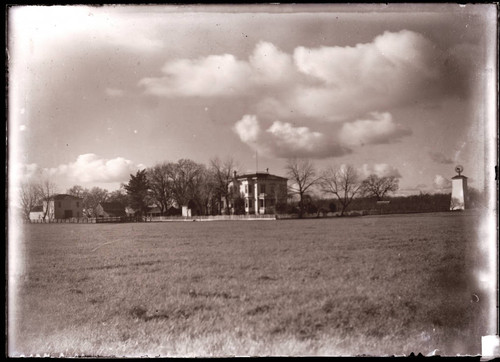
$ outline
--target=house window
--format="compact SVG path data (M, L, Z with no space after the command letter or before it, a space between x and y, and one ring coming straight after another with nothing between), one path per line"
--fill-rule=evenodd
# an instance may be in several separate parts
M76 203L77 208L78 207L80 206L78 200Z
M275 185L273 184L271 184L271 191L270 189L271 194L274 194L275 190Z
M245 184L245 193L248 194L248 184Z
M266 185L264 184L262 185L261 186L261 193L266 193Z
M245 199L245 208L248 208L248 199Z
M260 201L260 208L263 208L264 206L264 201L262 198Z

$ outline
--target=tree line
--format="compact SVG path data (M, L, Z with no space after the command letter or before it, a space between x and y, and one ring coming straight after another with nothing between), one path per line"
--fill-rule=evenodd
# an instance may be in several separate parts
M244 199L238 192L238 188L229 188L239 167L236 161L230 157L222 160L216 156L207 165L188 159L181 159L176 162L161 162L130 175L129 181L121 185L120 189L110 192L98 187L86 188L76 185L67 190L67 194L82 198L85 217L97 217L97 206L105 202L115 202L131 208L139 215L145 215L151 205L155 205L161 215L180 215L180 206L188 206L194 215L213 215L225 213L244 214ZM305 213L334 211L343 216L353 204L355 209L373 207L374 202L384 200L399 188L399 179L393 176L382 177L372 174L365 178L351 165L331 166L319 171L309 159L292 158L287 160L285 168L288 185L287 196L289 201L286 205L276 204L276 213L297 213L299 217L303 217ZM26 182L21 185L21 201L24 217L29 220L29 212L56 193L57 187L52 181L46 180L37 183ZM420 209L444 209L445 198L441 197L439 201L433 200L433 206L421 206ZM398 211L410 208L408 204L398 199ZM431 202L428 196L413 200L418 203ZM318 190L321 197L317 197Z
M185 205L192 209L193 214L204 215L218 214L229 211L229 204L236 205L240 213L244 204L241 196L236 193L236 189L230 190L229 186L238 170L237 162L230 158L223 160L217 157L210 160L209 166L187 159L181 159L176 162L160 162L151 167L138 171L132 175L127 183L121 185L120 189L110 192L104 188L94 187L89 189L76 185L68 189L66 193L83 199L82 203L85 216L90 217L97 217L97 205L107 202L115 202L131 208L138 215L145 215L151 205L156 205L163 216L171 213L176 214L180 212L180 207ZM29 220L29 214L37 206L41 206L44 200L48 200L57 193L57 186L52 181L46 180L42 182L29 181L21 183L20 196L21 205L24 218Z
M382 177L372 174L363 180L358 171L351 165L331 166L319 172L309 159L288 159L286 166L287 175L291 184L289 186L290 194L294 194L298 196L298 214L300 218L309 210L312 204L312 199L309 193L313 188L318 188L325 197L334 197L337 201L334 205L340 204L340 216L344 215L348 208L356 197L374 197L379 201L389 194L399 189L399 179L393 176L386 176Z

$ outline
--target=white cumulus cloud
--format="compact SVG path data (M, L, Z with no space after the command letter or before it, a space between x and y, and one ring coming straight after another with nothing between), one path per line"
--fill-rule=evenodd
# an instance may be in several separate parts
M444 71L439 60L443 58L443 53L429 40L417 33L405 30L396 33L387 32L375 38L371 43L359 44L354 47L327 47L313 48L297 47L294 52L294 60L297 67L301 72L322 82L320 86L298 86L291 101L296 102L302 112L308 116L323 116L328 115L346 117L379 109L386 109L392 106L404 104L428 96L441 89L440 79Z
M242 119L237 122L233 128L234 132L238 134L242 142L249 144L253 143L257 141L261 132L260 126L256 116L254 115L244 115Z
M339 156L350 152L349 149L338 144L333 138L321 132L314 131L307 127L293 125L287 122L275 121L263 132L260 123L256 115L245 115L242 119L237 122L232 130L239 136L240 140L250 146L251 148L267 152L274 156L283 158L292 157L308 157L323 158L333 156Z
M370 144L379 144L390 143L403 137L411 134L411 131L407 128L399 124L395 123L391 114L387 112L381 113L373 112L370 119L363 119L350 122L344 123L339 134L340 138L344 144L352 146Z
M446 178L441 175L435 175L435 177L433 183L434 188L437 190L443 191L448 190L451 188L451 180L450 180Z
M398 169L391 165L383 163L374 164L370 165L364 163L359 170L360 174L365 178L373 174L377 175L379 177L391 177L400 178L402 177Z
M164 76L157 78L144 78L138 83L145 88L146 93L162 96L172 97L177 96L226 96L236 94L240 94L248 88L247 81L251 74L251 69L247 62L237 60L232 54L224 54L222 55L212 55L193 60L189 59L179 59L168 62L163 66L162 70Z
M244 99L255 119L241 119L232 127L243 142L264 145L276 154L284 155L295 150L311 155L341 155L358 146L391 143L411 134L410 128L395 121L390 112L391 108L402 107L411 103L450 96L454 94L450 89L450 78L444 65L452 55L443 51L433 42L419 33L407 30L395 32L385 32L377 36L370 42L349 46L324 46L313 48L298 46L291 52L282 51L274 43L259 41L247 58L238 59L234 54L209 55L194 59L173 59L166 62L161 70L161 75L140 79L139 84L146 94L168 97L232 97L236 99ZM272 120L273 124L260 125L261 120ZM317 122L322 122L324 126L319 133Z
M68 181L76 183L89 183L98 182L102 183L121 182L125 182L130 178L130 174L134 174L138 170L145 167L142 165L138 165L127 159L120 157L109 159L104 159L93 153L79 155L75 161L67 164L62 164L56 167L45 169L48 175L52 177L57 184L57 178L63 178Z

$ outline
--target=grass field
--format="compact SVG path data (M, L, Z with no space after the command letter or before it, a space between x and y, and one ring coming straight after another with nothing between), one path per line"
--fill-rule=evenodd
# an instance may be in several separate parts
M309 220L103 224L69 224L23 225L24 235L18 249L22 257L16 283L9 285L9 297L13 298L9 311L9 354L13 356L34 354L112 356L161 356L374 355L426 354L436 348L446 355L481 353L480 339L484 332L484 305L471 296L478 293L471 276L476 239L477 216L467 214L438 213L430 214L382 216Z

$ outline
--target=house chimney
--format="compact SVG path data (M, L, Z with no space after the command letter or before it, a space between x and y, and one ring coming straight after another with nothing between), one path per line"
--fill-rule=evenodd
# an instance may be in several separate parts
M266 172L269 173L269 168L266 168Z

